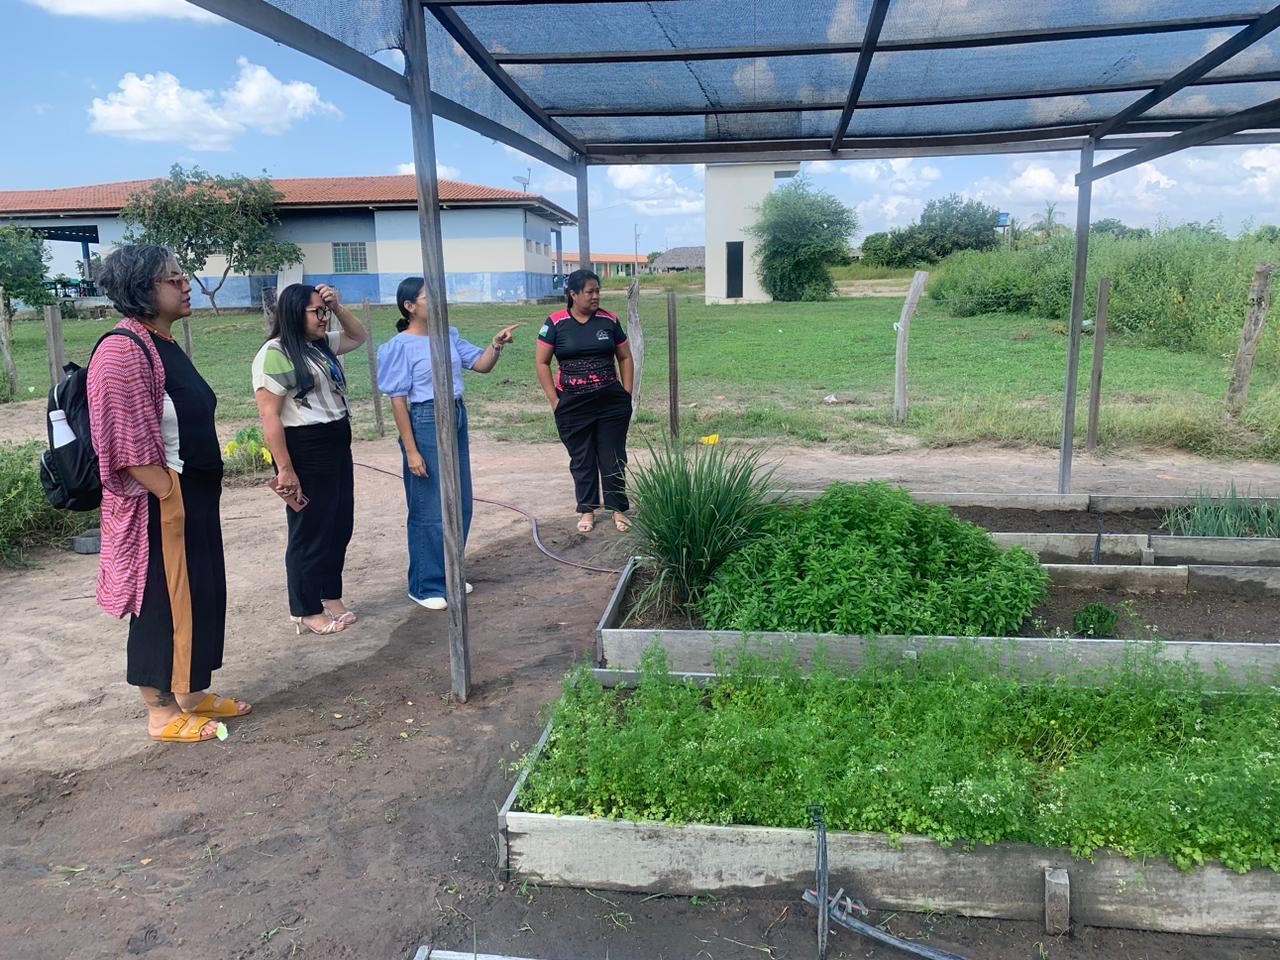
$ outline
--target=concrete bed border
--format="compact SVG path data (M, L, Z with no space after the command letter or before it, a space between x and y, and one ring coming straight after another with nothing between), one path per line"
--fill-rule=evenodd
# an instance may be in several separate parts
M998 494L962 491L920 491L910 490L910 494L915 500L957 507L1003 509L1018 509L1038 511L1074 511L1098 513L1168 510L1196 503L1194 496L1158 495L1045 494L1021 493ZM799 499L810 499L822 494L823 490L798 489L789 491L787 496ZM1252 502L1271 501L1275 497L1237 497L1238 501Z
M929 910L970 916L1043 921L1048 932L1064 933L1070 923L1170 932L1260 938L1280 937L1280 873L1262 868L1240 875L1219 865L1207 865L1188 875L1163 860L1138 863L1106 850L1090 861L1076 861L1069 851L1009 842L966 850L917 835L906 835L894 846L884 834L833 832L828 833L831 880L876 909ZM549 722L498 814L506 877L524 876L546 885L684 895L730 894L795 896L812 884L815 856L814 835L807 829L651 823L527 813L514 809L529 772L540 758L553 728ZM629 682L627 676L598 669L595 674L612 686ZM688 678L702 684L715 681L704 675Z
M1027 674L1060 674L1119 665L1139 641L1072 638L884 636L873 638L833 634L683 630L659 628L626 629L617 627L636 560L627 562L596 629L596 665L622 670L639 669L642 654L656 641L666 650L670 670L682 673L712 673L718 653L745 650L767 656L793 655L801 666L809 665L821 645L829 662L856 667L863 665L872 651L914 659L934 648L975 644L1000 654L1002 663ZM1273 683L1280 675L1280 643L1193 641L1160 641L1158 655L1163 660L1194 662L1210 679L1220 675L1237 682L1256 678ZM1141 567L1132 569L1167 571L1180 569ZM1106 572L1112 567L1087 568Z

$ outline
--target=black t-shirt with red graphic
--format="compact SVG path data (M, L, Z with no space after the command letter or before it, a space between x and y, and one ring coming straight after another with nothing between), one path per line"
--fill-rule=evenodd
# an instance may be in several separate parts
M600 309L585 323L578 322L567 309L549 316L538 334L538 340L552 348L557 361L556 390L566 395L579 395L594 392L619 381L615 359L617 346L627 341L627 336L616 316Z

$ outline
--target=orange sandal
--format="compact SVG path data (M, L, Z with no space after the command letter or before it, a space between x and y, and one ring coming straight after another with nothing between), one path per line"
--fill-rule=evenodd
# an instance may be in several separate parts
M252 712L252 705L246 705L245 711L239 712L236 699L223 698L210 692L198 705L190 709L184 709L184 713L203 716L212 719L236 718L246 716ZM222 706L217 706L218 700L222 700Z
M208 734L202 734L203 728L212 721L210 717L190 714L182 714L168 723L159 734L152 734L151 738L158 742L175 742L190 743L201 742L218 738L218 733ZM220 721L218 725L219 731L225 730L225 726Z

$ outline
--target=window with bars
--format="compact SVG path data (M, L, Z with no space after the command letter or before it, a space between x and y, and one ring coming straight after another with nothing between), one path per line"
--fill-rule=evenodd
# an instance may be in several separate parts
M332 246L334 272L339 274L348 273L368 273L366 242L334 242Z

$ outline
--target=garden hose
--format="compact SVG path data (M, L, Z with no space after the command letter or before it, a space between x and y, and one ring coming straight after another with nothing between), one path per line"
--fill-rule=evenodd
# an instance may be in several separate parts
M507 509L518 513L526 517L530 523L533 542L539 551L553 561L576 568L592 572L616 575L622 570L599 567L566 559L553 554L542 542L539 535L537 518L533 513L519 506L483 497L473 496L473 500ZM355 465L402 480L401 475L369 464L353 461Z

